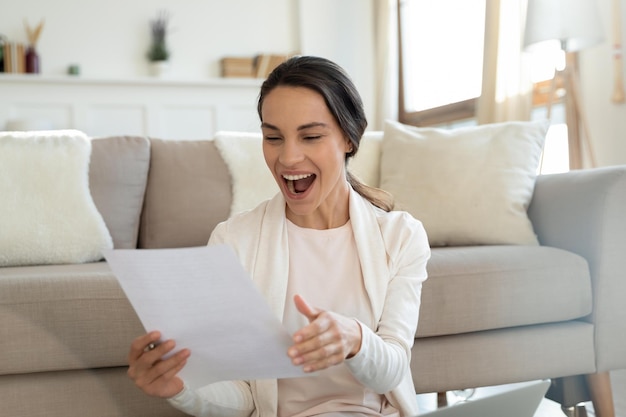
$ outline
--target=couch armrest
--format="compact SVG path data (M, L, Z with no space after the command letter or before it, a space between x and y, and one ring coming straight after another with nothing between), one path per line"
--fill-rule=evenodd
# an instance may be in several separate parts
M626 166L611 167L572 171L562 174L538 176L533 197L528 213L541 245L552 246L572 251L586 258L589 264L593 289L593 312L589 318L595 325L596 364L598 372L626 367L626 282Z

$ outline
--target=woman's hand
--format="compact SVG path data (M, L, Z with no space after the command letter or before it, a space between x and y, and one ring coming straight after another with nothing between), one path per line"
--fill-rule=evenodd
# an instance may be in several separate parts
M296 332L293 336L294 345L288 349L288 353L294 365L303 366L304 372L312 372L320 370L342 363L345 359L353 356L360 350L362 337L360 325L356 320L331 312L326 311L310 306L301 296L295 295L294 300L297 310L308 318L309 324Z
M161 334L155 331L139 337L132 342L128 358L129 362L128 375L140 389L149 395L164 398L170 398L181 392L184 386L182 380L176 375L185 365L190 353L189 349L184 349L166 359L162 359L164 355L172 351L175 347L175 343L172 339L159 344Z

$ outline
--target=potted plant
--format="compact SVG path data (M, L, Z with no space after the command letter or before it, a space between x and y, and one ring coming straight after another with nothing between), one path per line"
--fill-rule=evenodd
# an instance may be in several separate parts
M157 13L156 19L150 21L151 35L151 44L147 56L152 66L154 75L162 75L166 71L168 66L170 53L167 44L168 27L170 16L167 11L162 10Z

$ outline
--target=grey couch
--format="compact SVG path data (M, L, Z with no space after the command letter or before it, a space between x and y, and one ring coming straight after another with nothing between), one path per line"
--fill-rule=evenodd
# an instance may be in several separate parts
M433 248L411 364L417 393L422 393L548 378L574 377L626 367L626 167L612 167L538 177L529 215L542 246L486 246ZM146 397L126 378L127 353L130 341L144 331L136 316L105 262L84 264L0 268L0 416L172 416L181 415L162 400ZM212 141L167 141L135 137L115 137L94 140L90 170L91 193L118 248L161 248L205 245L215 224L227 218L232 198L229 171ZM559 396L564 403L573 401Z

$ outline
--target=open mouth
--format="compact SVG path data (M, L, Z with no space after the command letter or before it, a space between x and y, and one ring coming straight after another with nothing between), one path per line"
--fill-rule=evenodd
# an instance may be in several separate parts
M316 176L315 174L301 174L299 175L283 175L283 179L285 180L288 190L293 194L300 194L306 192L315 180Z

